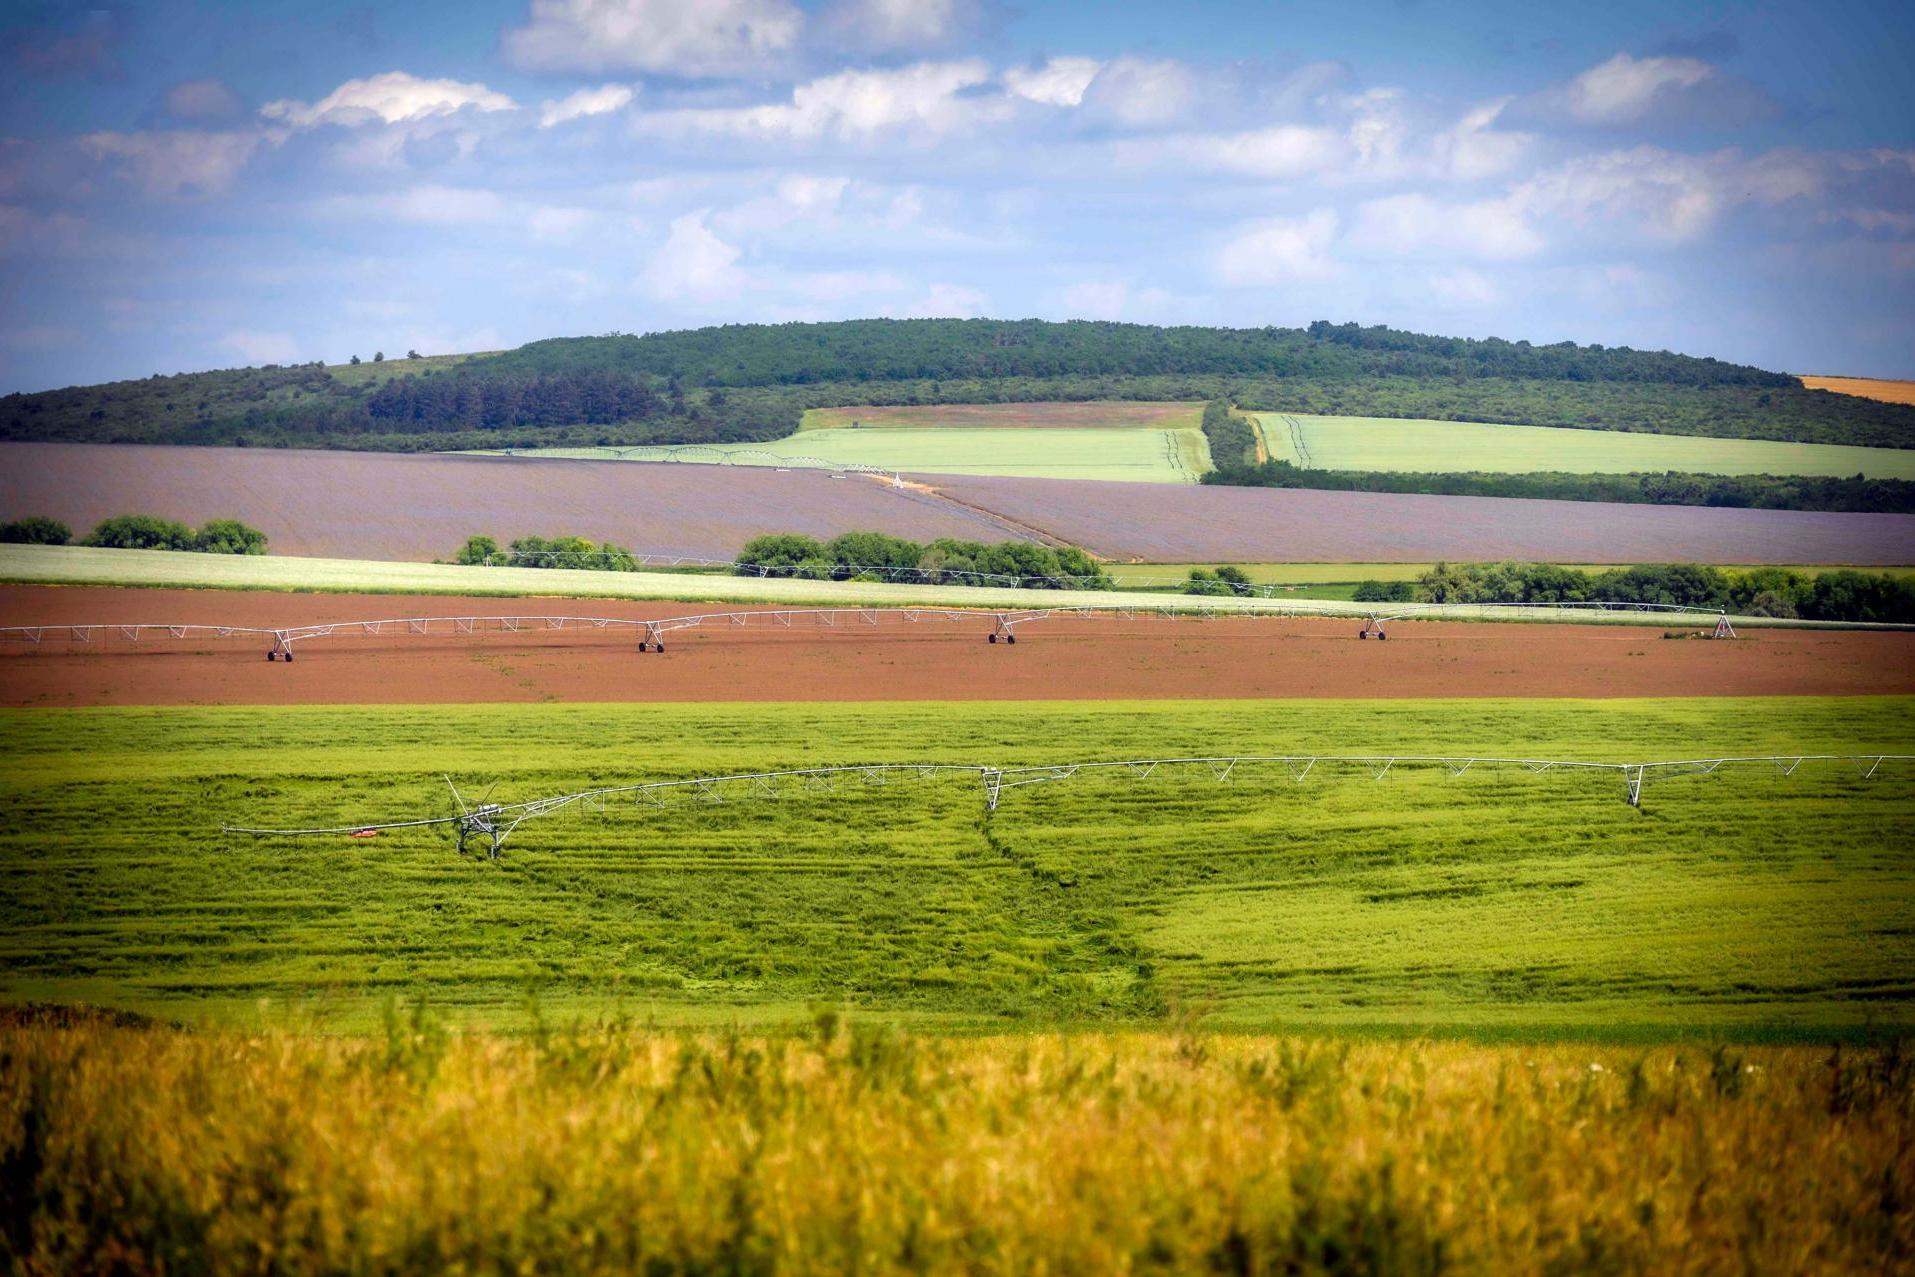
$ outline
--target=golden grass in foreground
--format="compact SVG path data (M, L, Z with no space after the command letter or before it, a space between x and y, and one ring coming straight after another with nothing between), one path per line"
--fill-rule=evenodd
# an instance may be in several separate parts
M0 1240L17 1272L368 1272L413 1271L725 1272L1218 1270L1242 1272L1826 1272L1890 1270L1915 1258L1915 1124L1909 1059L1899 1052L1359 1045L1253 1037L1161 1035L939 1039L822 1026L808 1038L687 1037L622 1030L512 1038L446 1035L430 1023L398 1016L382 1041L215 1034L32 1022L0 1028Z
M1915 404L1915 381L1851 377L1804 375L1800 379L1805 387L1812 390L1818 389L1896 404Z

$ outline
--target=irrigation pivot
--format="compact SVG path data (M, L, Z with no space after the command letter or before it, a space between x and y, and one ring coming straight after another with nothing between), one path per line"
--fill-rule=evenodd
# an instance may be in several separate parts
M599 809L607 799L629 798L640 805L663 806L675 799L716 804L743 797L776 797L789 790L831 793L847 782L867 787L952 776L971 777L980 784L986 812L995 812L1005 795L1019 789L1101 774L1138 782L1182 772L1224 784L1241 769L1278 766L1299 784L1318 772L1359 771L1380 782L1397 769L1427 768L1457 779L1474 770L1508 769L1538 775L1555 772L1614 776L1622 781L1626 804L1640 809L1647 781L1714 775L1730 770L1752 770L1778 780L1795 776L1804 763L1847 765L1863 780L1874 780L1886 763L1898 767L1915 761L1915 754L1843 754L1799 754L1624 762L1447 755L1214 755L1009 766L941 763L877 763L714 775L595 788L511 803L482 802L469 807L449 777L445 779L457 808L442 815L304 828L221 825L222 833L260 837L362 836L388 830L439 827L453 832L460 855L473 836L488 842L488 858L498 860L505 842L524 822L577 805Z
M1195 599L1163 604L1070 604L1044 608L991 609L932 606L875 606L730 610L650 619L575 615L501 615L405 617L282 626L229 626L193 623L83 624L67 623L0 627L0 641L35 645L250 638L266 642L266 659L292 661L294 645L327 638L462 636L588 631L639 632L638 651L664 652L667 633L700 628L875 628L887 623L985 623L988 643L1015 643L1017 628L1046 620L1129 618L1210 619L1360 618L1365 614L1325 603ZM1605 614L1642 614L1713 623L1713 637L1735 637L1728 616L1717 609L1658 603L1589 602L1504 604L1428 603L1370 612L1358 638L1384 638L1387 623L1418 618L1539 619Z

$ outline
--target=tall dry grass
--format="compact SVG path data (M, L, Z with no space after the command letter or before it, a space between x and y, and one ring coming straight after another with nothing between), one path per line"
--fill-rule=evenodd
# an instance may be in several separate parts
M1909 1058L1898 1051L1620 1049L1340 1043L1184 1034L933 1039L834 1026L797 1038L665 1035L618 1029L515 1038L449 1034L426 1019L399 1017L371 1041L23 1022L0 1028L0 1239L16 1272L287 1273L428 1271L721 1272L1218 1270L1240 1272L1870 1272L1915 1263L1915 1119Z

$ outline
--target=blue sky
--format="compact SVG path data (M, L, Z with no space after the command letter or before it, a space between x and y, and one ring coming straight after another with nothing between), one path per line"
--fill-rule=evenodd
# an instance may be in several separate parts
M1244 326L1352 320L1451 334L1662 347L1794 370L1915 377L1915 9L1903 4L1641 3L1571 6L1409 0L1127 5L937 0L501 0L398 6L157 2L120 8L14 4L0 26L0 392L219 366L499 348L542 337L744 321L926 315L1075 317Z

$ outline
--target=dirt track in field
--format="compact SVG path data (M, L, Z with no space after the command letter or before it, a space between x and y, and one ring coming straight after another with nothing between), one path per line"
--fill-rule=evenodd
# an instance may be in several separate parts
M339 637L310 640L292 664L265 661L265 641L251 636L209 641L0 647L0 703L9 706L225 704L1172 698L1580 697L1915 694L1915 634L1764 630L1733 642L1665 639L1658 628L1428 622L1395 624L1388 643L1357 640L1357 620L1053 620L1032 624L1016 646L986 644L987 621L901 623L893 613L882 628L736 629L726 624L669 635L666 653L637 653L632 632L494 635L475 638ZM0 587L0 624L148 622L274 626L385 618L516 613L650 618L713 610L708 606L596 601Z

